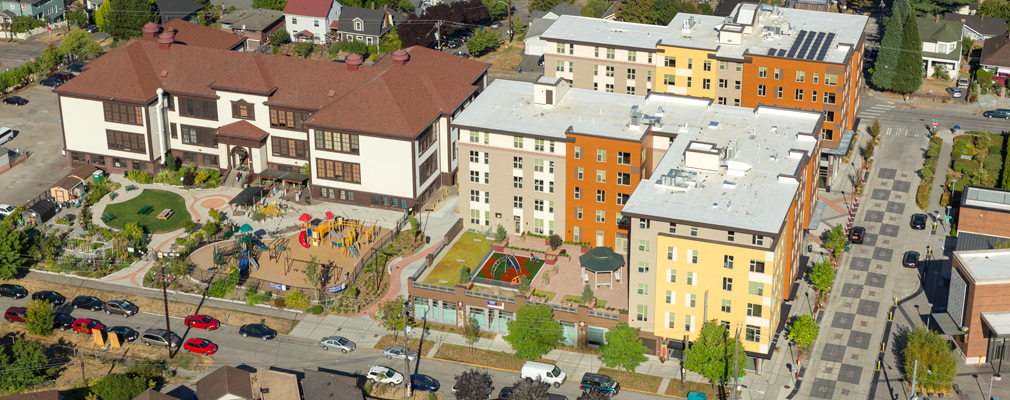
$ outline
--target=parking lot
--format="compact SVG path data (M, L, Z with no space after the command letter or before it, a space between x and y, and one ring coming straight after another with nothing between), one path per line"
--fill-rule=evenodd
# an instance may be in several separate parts
M35 197L43 191L49 188L69 171L65 166L65 159L62 153L63 142L60 117L55 93L52 93L52 88L37 85L11 94L27 98L30 102L25 106L0 105L0 126L11 127L16 133L15 138L2 146L12 149L27 149L31 154L29 159L0 175L0 202L17 206Z

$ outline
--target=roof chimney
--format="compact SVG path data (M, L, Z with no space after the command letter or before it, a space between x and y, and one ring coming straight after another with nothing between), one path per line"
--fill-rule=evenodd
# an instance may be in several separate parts
M345 57L345 64L348 71L357 71L363 63L363 58L360 54L353 53Z
M159 49L164 50L168 50L175 41L175 33L174 29L168 29L156 38L159 45Z
M392 53L392 60L394 64L405 65L410 58L409 53L402 49L398 49Z
M224 16L225 15L225 11L223 8L219 10L219 18Z
M149 39L155 39L158 34L161 30L160 26L156 23L152 22L147 22L149 23L144 24L142 28L143 37Z

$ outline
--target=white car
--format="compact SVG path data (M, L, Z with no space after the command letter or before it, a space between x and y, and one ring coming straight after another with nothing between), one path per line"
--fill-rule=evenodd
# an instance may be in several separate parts
M402 374L390 368L383 366L372 366L366 376L366 378L375 382L393 385L398 385L403 383L404 377Z
M5 217L10 215L15 209L16 208L12 206L7 204L0 204L0 215L1 215Z
M356 347L355 343L342 336L332 336L328 337L325 337L320 340L320 345L324 350L328 350L332 348L340 350L344 353L347 353L354 350Z
M383 356L389 359L395 359L402 360L407 359L410 361L414 361L418 356L417 352L407 349L404 346L397 345L393 346L389 346L383 350Z

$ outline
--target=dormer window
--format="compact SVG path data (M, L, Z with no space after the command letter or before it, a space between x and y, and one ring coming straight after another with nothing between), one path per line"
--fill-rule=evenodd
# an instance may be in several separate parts
M255 120L254 107L252 103L247 102L244 100L240 100L238 101L234 101L231 103L232 107L233 118L251 120Z
M354 22L354 30L357 31L363 31L363 21L360 19L355 19Z

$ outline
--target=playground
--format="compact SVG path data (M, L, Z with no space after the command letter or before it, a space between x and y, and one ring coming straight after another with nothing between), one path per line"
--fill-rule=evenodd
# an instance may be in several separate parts
M542 258L532 257L527 257L506 249L506 253L492 252L486 257L474 276L476 277L500 281L508 283L518 284L520 280L520 276L527 276L534 279L546 261ZM527 255L530 253L521 253Z
M189 260L199 268L210 271L218 270L225 271L229 265L237 265L243 277L258 279L272 283L296 287L308 287L305 277L305 267L314 257L320 268L324 288L335 288L353 279L354 268L364 254L368 254L385 230L370 222L337 217L327 211L326 220L313 219L305 214L301 230L285 237L260 240L251 234L252 228L247 225L231 239L205 246L193 252ZM260 290L270 289L262 286Z

